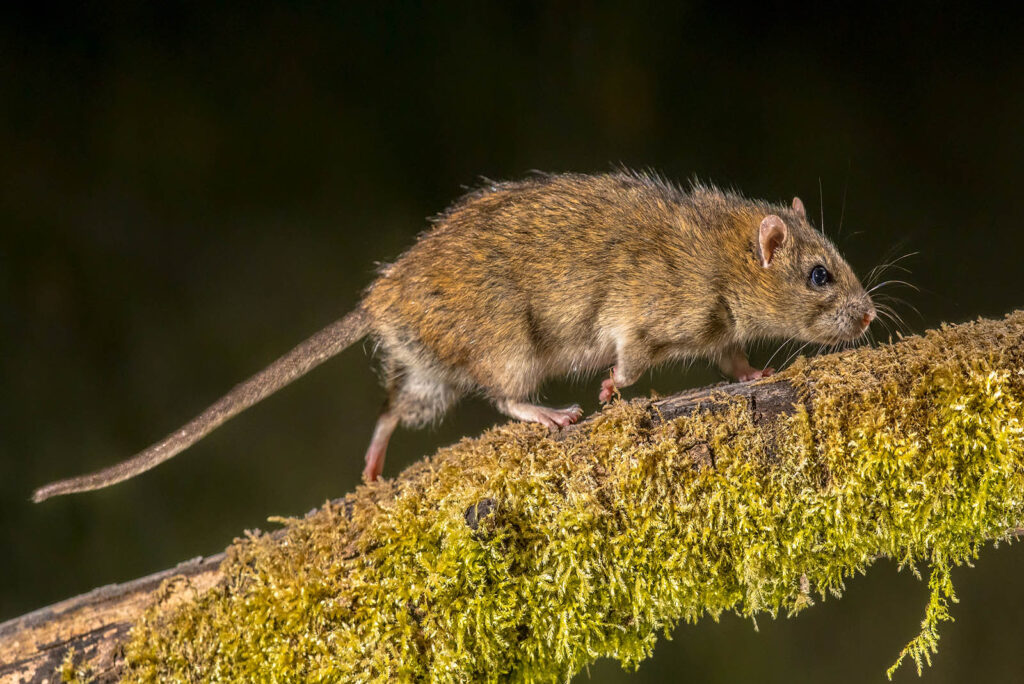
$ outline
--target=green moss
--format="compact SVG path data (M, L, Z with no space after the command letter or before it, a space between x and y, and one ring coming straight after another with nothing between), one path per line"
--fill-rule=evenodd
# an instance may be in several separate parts
M227 581L185 606L164 610L156 605L136 627L127 651L127 681L215 679L297 681L564 681L599 657L613 657L631 669L650 655L659 633L667 634L679 620L694 621L731 611L744 616L794 614L821 598L841 595L845 580L885 555L906 567L929 566L931 595L921 632L902 652L920 666L929 659L954 596L949 570L974 558L986 540L1003 539L1024 520L1024 432L1021 424L1024 393L1024 313L1000 322L984 321L931 333L901 345L800 362L780 377L798 386L810 409L757 427L745 404L652 426L647 401L608 408L592 427L560 442L535 425L511 424L461 442L412 467L396 479L366 487L301 519L286 519L279 535L253 534L234 542L223 568Z
M91 669L87 664L83 663L75 648L69 648L65 654L60 666L55 670L60 682L75 684L83 684L94 679Z

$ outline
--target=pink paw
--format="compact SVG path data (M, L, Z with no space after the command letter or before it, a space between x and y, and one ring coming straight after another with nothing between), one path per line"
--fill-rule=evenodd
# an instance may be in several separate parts
M769 377L774 374L775 370L772 368L767 368L760 370L752 369L748 372L739 376L738 379L741 382L746 382Z
M546 424L553 429L560 427L564 428L576 422L582 415L583 411L577 404L565 409L549 409L545 408L541 409L542 420L540 421Z
M577 405L574 405L569 408L562 411L559 418L557 420L562 427L565 427L578 421L578 420L583 414L582 408Z
M602 381L601 389L599 395L599 401L602 403L609 403L617 392L617 388L612 378L607 378Z

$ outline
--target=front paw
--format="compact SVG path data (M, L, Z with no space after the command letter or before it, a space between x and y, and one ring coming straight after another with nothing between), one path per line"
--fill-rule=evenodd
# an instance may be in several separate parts
M610 402L617 392L617 388L612 378L607 378L602 381L601 389L599 395L599 401L602 403L606 403Z

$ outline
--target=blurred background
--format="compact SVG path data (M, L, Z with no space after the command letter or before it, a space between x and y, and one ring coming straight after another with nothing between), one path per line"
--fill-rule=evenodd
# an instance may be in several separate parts
M1020 186L1024 178L1024 55L1020 17L935 2L923 8L858 4L846 13L767 4L729 8L717 3L482 3L471 6L355 3L303 8L252 2L231 9L210 4L5 9L0 28L0 621L101 585L158 571L190 557L218 552L245 528L262 527L270 514L300 514L357 486L363 452L383 397L367 347L356 347L235 420L166 465L113 489L31 505L33 487L119 461L178 427L238 382L353 306L377 263L395 258L435 214L481 177L515 178L532 169L605 172L614 163L654 168L681 182L695 176L775 201L801 195L812 214L838 242L858 273L905 253L919 292L900 292L921 314L900 306L910 332L1024 306ZM885 560L849 582L847 594L788 620L724 618L679 628L634 675L605 660L579 681L877 682L922 618L927 588ZM1024 635L1024 547L985 548L975 568L956 571L960 600L925 682L1020 682L1019 646ZM396 434L384 474L392 474L436 448L502 420L489 405L463 401L437 429ZM692 372L663 368L628 393L666 392L721 379L699 363ZM546 397L596 410L597 380L550 384ZM897 680L917 679L909 666Z

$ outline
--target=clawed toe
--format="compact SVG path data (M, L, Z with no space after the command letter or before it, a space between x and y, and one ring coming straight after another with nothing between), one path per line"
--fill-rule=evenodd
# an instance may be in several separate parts
M582 414L582 410L577 404L565 409L546 409L544 412L545 416L550 422L548 423L549 427L556 429L560 427L566 427L576 422Z
M574 423L582 416L583 411L577 404L564 409L556 409L524 403L511 401L505 401L498 404L501 410L511 416L520 420L540 423L554 430L565 427Z
M766 378L772 376L775 372L773 368L766 368L762 370L751 369L750 372L740 375L738 379L741 382L746 382Z

